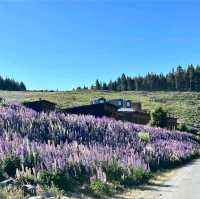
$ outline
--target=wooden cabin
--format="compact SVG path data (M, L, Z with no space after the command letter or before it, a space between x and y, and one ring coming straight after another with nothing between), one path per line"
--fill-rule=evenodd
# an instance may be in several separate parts
M101 104L106 102L106 99L102 97L98 98L93 98L95 99L91 100L91 104Z
M48 112L55 111L56 109L56 104L52 102L45 100L40 100L36 101L33 101L25 102L22 104L28 108L30 108L38 112Z
M120 98L118 99L113 99L106 101L106 99L104 98L97 98L93 100L92 99L91 104L100 104L104 103L108 105L108 104L113 105L114 109L114 114L111 116L118 120L127 121L140 124L147 124L150 120L150 114L147 112L142 111L142 106L140 102L133 102L130 100L125 100ZM94 115L93 112L92 115ZM106 116L108 115L103 115ZM98 116L97 114L96 116Z
M117 107L109 103L105 103L107 102L103 103L95 104L86 105L75 107L63 109L62 112L72 114L77 114L92 115L98 117L104 117L102 116L117 118Z
M118 108L122 108L124 104L123 101L123 99L110 99L112 100L108 100L108 104L109 103L117 107Z
M141 102L132 102L132 108L136 111L141 112L142 110L142 106Z
M120 108L122 109L118 109L118 118L116 118L123 121L127 121L138 124L148 124L150 120L150 113L146 112L138 111L136 111L131 108Z
M108 103L112 104L117 107L120 108L132 108L133 106L133 104L131 100L117 99L111 99L113 100L108 100Z

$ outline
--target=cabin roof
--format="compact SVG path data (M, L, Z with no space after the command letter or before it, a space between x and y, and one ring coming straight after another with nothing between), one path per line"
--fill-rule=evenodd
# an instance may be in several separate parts
M98 100L102 99L107 100L103 97L96 97L91 100Z
M120 101L118 100L122 101L124 100L120 98L116 99L111 99L107 101Z
M32 105L30 104L36 104L41 103L39 104L44 103L52 105L56 105L57 104L47 100L36 100L34 101L26 101L22 103L25 105L30 105L28 104Z
M103 103L97 104L86 105L75 107L73 107L60 110L65 113L74 114L75 114L92 115L100 117L107 116L111 116L112 114L117 112L117 107L109 103L105 103L107 102ZM111 107L111 110L109 110L105 107Z
M98 107L104 107L102 106L107 105L117 110L118 108L114 105L107 102L103 103L95 104L90 104L78 106L70 107L62 109L64 111L76 109L82 108L95 107L93 108Z

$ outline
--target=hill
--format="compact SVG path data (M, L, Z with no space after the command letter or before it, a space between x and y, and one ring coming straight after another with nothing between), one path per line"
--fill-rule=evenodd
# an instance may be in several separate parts
M118 121L108 118L97 118L90 116L65 115L61 113L52 112L48 114L35 112L16 103L5 103L0 106L0 181L10 177L15 178L15 182L11 188L16 188L20 190L24 190L24 185L35 187L37 184L36 194L39 195L46 190L52 192L55 196L66 194L70 192L92 194L96 196L106 195L111 196L115 194L118 190L124 190L124 188L135 186L148 181L157 169L170 168L185 163L198 156L200 151L200 145L196 140L194 136L185 132L171 131L159 128L152 128L147 126L139 125L127 122ZM30 196L35 194L29 192ZM24 193L28 193L25 189Z
M57 103L60 108L72 107L84 104L89 104L91 99L95 97L104 97L108 99L119 98L124 98L129 99L135 101L141 101L142 103L143 109L153 110L156 106L160 106L169 111L169 113L179 118L179 122L183 122L190 126L200 128L200 93L194 92L145 92L127 91L123 92L105 91L92 91L89 90L85 91L78 91L56 92L14 92L0 91L0 97L5 97L10 100L15 101L22 102L26 100L37 100L40 98L48 100Z

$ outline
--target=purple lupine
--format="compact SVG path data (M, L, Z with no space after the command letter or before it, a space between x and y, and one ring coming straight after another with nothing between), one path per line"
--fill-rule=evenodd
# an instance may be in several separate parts
M6 104L0 107L0 161L10 157L19 157L22 165L32 167L37 171L48 169L64 171L74 165L78 167L83 166L88 170L96 168L101 170L105 163L111 164L115 161L121 167L125 169L134 168L141 168L148 170L152 168L162 166L162 164L172 164L176 161L183 161L200 152L200 145L195 140L193 135L185 132L171 131L159 128L152 128L147 126L134 124L127 122L118 121L108 118L96 118L92 116L76 115L67 115L53 112L48 114L42 113L38 113L34 111L17 104ZM148 132L150 136L150 140L146 142L141 141L138 136L138 132ZM102 173L101 177L105 178Z

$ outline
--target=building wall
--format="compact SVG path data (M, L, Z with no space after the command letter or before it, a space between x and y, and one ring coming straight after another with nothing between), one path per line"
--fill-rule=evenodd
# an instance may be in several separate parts
M107 102L119 108L122 108L123 106L123 100L121 99L113 99L115 100L110 100Z
M132 123L141 124L145 124L149 123L150 119L150 114L141 112L133 111L135 112L118 112L118 119L125 121L134 122Z
M132 106L135 111L142 111L142 106L140 102L134 102L133 101Z
M41 101L37 101L33 102L29 102L23 103L24 105L25 106L34 110L38 112L43 112L41 111L46 112L54 111L56 109L56 105L55 104Z

